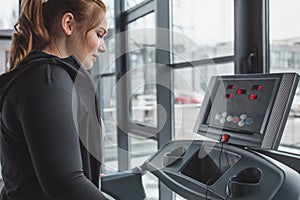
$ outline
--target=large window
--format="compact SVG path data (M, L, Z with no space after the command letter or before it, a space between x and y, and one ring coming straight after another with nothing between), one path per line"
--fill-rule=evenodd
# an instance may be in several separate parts
M156 88L155 51L155 17L154 13L151 13L134 21L128 24L128 58L129 70L126 76L130 78L130 95L129 99L130 103L130 119L132 122L145 124L147 125L157 127L156 96Z
M300 1L296 0L288 0L284 1L278 0L270 0L269 4L270 14L270 72L293 72L300 73L300 29L298 25L298 21L300 18ZM300 125L300 86L298 86L294 99L291 110L281 142L280 148L289 151L294 151L300 148L300 136L298 132Z
M103 158L103 172L107 174L111 172L118 172L118 164L117 153L118 149L117 144L117 134L116 103L116 82L115 73L116 69L115 42L115 31L114 0L104 0L107 8L108 33L106 37L105 36L106 51L104 54L100 54L99 60L93 69L93 73L98 84L100 103L101 101L101 107L104 131L103 140L103 151L104 149Z
M233 62L222 64L216 64L212 63L208 65L194 66L190 68L184 68L175 70L174 75L174 92L175 104L174 108L175 122L175 139L192 139L197 136L195 136L195 125L197 117L201 108L207 86L211 77L215 75L229 75L234 74L233 67Z
M135 6L144 1L145 0L126 0L124 1L125 3L125 10L127 10Z
M229 63L223 58L234 55L234 0L203 0L199 1L187 0L171 0L172 12L171 24L172 30L172 62L175 68L174 73L174 99L175 139L180 138L189 138L194 137L194 125L202 103L205 94L206 88L211 76L223 74L234 74L234 66L233 59ZM221 58L217 64L214 60L214 58Z
M117 138L116 129L117 125L116 120L116 101L114 95L115 78L113 75L112 77L108 76L101 79L100 84L100 96L102 112L102 117L104 125L103 145L104 145L103 149L104 149L103 157L104 165L103 171L106 173L113 172L118 172L117 155Z
M234 66L235 59L244 55L233 55L241 52L234 50L235 41L234 28L243 25L250 31L240 39L239 50L243 50L263 37L260 33L256 35L254 30L261 28L261 24L255 23L263 21L254 8L247 7L248 3L244 5L248 10L255 10L249 15L240 11L239 4L248 0L103 0L107 6L108 32L106 39L107 52L101 55L92 72L98 82L103 123L105 128L104 138L103 169L106 174L129 168L139 166L163 144L168 137L160 137L157 130L161 127L158 102L169 108L166 117L173 123L162 133L173 139L196 139L201 136L194 134L195 122L202 105L202 101L210 78L214 75L225 75L237 73L249 73L247 66L242 70L243 66ZM295 72L300 73L300 29L298 25L300 4L300 0L262 0L261 4L253 3L259 10L266 1L269 5L269 26L262 29L269 29L270 54L270 72ZM6 35L11 35L13 27L17 20L19 11L19 0L0 0L0 72L8 66L10 40ZM282 140L280 149L300 153L300 135L297 131L300 126L300 86L299 84ZM148 172L143 178L148 199L159 199L158 179ZM171 82L172 98L157 86L164 79ZM126 76L125 92L116 90L116 85ZM159 74L161 65L166 66L172 72L166 76ZM117 116L126 123L126 128L118 127ZM157 27L168 28L170 35L157 31ZM160 42L167 44L163 50L158 48ZM257 65L258 71L264 71L262 65ZM244 23L246 17L250 24ZM122 103L123 95L127 98ZM120 150L127 153L120 155ZM126 55L119 55L120 51ZM177 195L176 199L183 199ZM120 140L125 140L121 145Z
M19 1L17 0L6 1L4 0L0 0L0 15L1 13L0 22L0 73L4 71L9 67L9 61L8 63L10 44L10 39L9 39L12 33L12 28L13 30L14 25L17 21L19 10Z
M234 26L234 11L233 0L202 0L198 1L192 0L172 0L172 6L173 14L172 18L173 40L173 50L174 56L173 58L174 62L184 62L194 60L198 60L216 57L232 55L233 54Z
M4 72L5 70L9 68L9 52L11 41L6 39L0 39L0 73ZM0 32L1 34L1 30Z
M0 22L0 29L13 29L14 25L17 21L19 10L19 0L12 0L8 1L4 0L0 0L0 11L1 15Z

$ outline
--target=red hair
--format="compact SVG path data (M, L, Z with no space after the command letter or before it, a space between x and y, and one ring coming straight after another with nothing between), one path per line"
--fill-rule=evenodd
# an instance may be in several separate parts
M13 35L10 56L10 66L9 71L13 70L32 50L41 50L51 43L51 39L56 36L56 27L59 25L61 18L65 13L70 12L74 15L75 20L80 23L86 33L97 25L106 11L106 7L102 0L49 0L44 3L40 0L22 0L21 7L21 12L18 21L15 26L15 32Z

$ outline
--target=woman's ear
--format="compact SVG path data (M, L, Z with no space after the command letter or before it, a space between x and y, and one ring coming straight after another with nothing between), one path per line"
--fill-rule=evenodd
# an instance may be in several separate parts
M65 34L69 36L73 33L74 28L74 24L75 20L74 17L72 13L65 13L62 18L62 29Z

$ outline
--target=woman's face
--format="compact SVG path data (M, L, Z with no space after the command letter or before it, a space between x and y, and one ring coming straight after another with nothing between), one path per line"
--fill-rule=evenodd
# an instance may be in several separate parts
M76 35L73 39L71 44L69 47L71 54L75 55L79 60L83 66L87 70L92 68L94 63L98 57L100 53L106 52L106 48L104 40L104 36L106 35L107 31L107 20L105 16L104 17L100 24L86 33L78 29L82 28L79 26L77 30L81 33Z

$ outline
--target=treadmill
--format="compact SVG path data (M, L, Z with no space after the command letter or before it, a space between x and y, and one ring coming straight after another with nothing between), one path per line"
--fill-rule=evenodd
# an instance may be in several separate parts
M265 153L271 150L276 151L278 147L289 113L292 102L299 80L298 73L278 73L276 74L254 74L227 76L215 76L211 79L196 123L195 130L199 135L207 136L208 140L181 140L171 141L159 150L140 166L128 171L105 176L102 180L102 191L116 199L125 200L141 200L146 198L141 178L144 173L152 173L174 192L187 199L211 199L218 200L241 199L245 200L262 199L269 199L280 200L284 199L295 200L300 200L300 177L299 172L269 155Z

